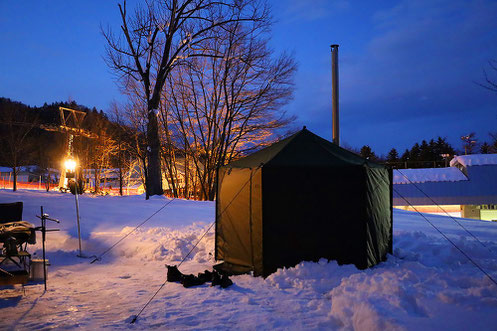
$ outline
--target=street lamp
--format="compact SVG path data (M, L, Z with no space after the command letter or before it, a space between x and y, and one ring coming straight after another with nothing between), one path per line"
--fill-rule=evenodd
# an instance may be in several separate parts
M449 166L448 165L448 159L451 155L447 153L444 153L439 155L444 159L445 163L445 167Z
M74 183L74 190L76 207L77 225L78 229L79 249L79 253L78 257L84 257L82 253L81 237L80 226L79 203L78 194L78 180L76 174L76 169L77 163L71 156L65 160L64 164L66 171L66 179L72 179ZM66 186L70 188L69 180Z
M67 173L66 177L69 178L74 178L75 171L76 167L76 161L72 158L68 158L67 160L66 158L64 165L65 165L66 173ZM72 174L72 176L70 177L69 174Z

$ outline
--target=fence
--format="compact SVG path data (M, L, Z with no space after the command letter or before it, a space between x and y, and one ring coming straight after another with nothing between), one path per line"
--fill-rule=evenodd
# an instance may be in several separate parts
M17 180L16 185L17 189L41 190L46 190L46 186L47 184L43 182L40 177L39 182L32 182L34 181L29 182ZM13 189L13 180L11 175L2 175L0 178L0 188L5 189ZM51 190L58 187L58 184L54 183L50 183L49 186L49 190Z
M46 184L41 176L37 181L29 181L17 180L16 185L17 189L38 190L42 191L46 191ZM0 189L13 189L13 177L11 173L3 173L0 176ZM119 186L109 186L105 187L104 185L100 186L100 191L105 194L115 195L119 195L120 191ZM139 195L143 193L143 188L129 187L123 186L123 195ZM49 190L57 190L59 187L58 183L49 183ZM93 188L89 187L87 188L91 190Z
M413 161L407 160L409 161L381 162L381 163L394 169L398 169L419 168L438 168L446 167L450 166L448 160L436 161Z
M130 188L123 186L122 190L123 194L123 196L134 195L139 195L144 193L144 190L141 188ZM100 186L100 192L111 195L120 195L120 191L119 187L104 187Z

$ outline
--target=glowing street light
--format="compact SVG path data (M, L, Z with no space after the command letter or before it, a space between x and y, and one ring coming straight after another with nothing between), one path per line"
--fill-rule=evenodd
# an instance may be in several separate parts
M66 178L74 178L75 176L76 165L76 161L74 159L70 158L67 158L64 163L66 171Z
M78 192L79 188L78 187L78 180L76 177L76 168L77 164L75 160L71 157L70 157L65 160L64 164L66 171L66 178L71 179L74 185L74 189L76 208L77 224L79 244L79 252L78 257L84 257L82 253L81 237L80 224L79 205ZM69 188L69 182L68 185Z
M74 171L76 167L76 161L74 159L70 158L65 160L65 164L66 170L73 172L75 172Z

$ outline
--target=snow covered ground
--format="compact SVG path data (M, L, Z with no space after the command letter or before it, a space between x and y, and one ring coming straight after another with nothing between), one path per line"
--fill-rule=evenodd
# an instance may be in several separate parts
M371 330L488 330L497 328L497 286L493 283L421 217L413 212L394 210L394 253L386 262L363 272L350 265L342 266L323 260L317 263L304 262L293 268L279 270L266 279L246 275L233 277L234 285L227 289L207 285L186 289L179 284L168 282L134 324L128 323L166 279L164 264L177 264L214 220L214 204L210 202L174 201L95 264L89 264L89 259L77 258L77 231L75 217L74 196L55 192L20 191L16 193L0 189L0 202L24 201L24 220L39 224L34 214L39 214L40 204L52 216L61 220L59 227L62 231L48 233L48 257L50 261L48 290L45 294L41 285L25 286L25 294L20 286L0 288L0 329L39 329L48 328L69 329L77 327L85 329L236 329L275 329L306 330L310 329ZM146 202L142 196L114 197L81 196L80 201L84 253L90 255L102 252L167 202L167 198L154 198ZM484 245L475 240L452 220L444 216L427 215L447 236L497 280L497 223L470 220L460 220ZM213 263L214 237L212 229L179 270L185 273L195 273L211 268ZM30 250L40 255L39 244Z

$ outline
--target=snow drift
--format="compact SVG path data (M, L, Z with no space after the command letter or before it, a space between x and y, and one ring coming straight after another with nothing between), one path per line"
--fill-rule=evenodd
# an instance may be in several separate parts
M20 287L0 289L0 304L3 328L31 329L35 328L132 329L156 328L205 330L210 329L291 329L385 330L493 329L497 321L497 286L491 281L420 216L406 211L394 210L394 254L389 256L387 261L363 272L350 265L339 266L334 261L303 262L292 268L280 269L265 279L248 275L232 277L235 285L225 290L205 285L185 290L180 284L167 283L133 326L128 323L166 279L164 264L177 264L201 237L214 219L214 203L176 200L142 227L132 233L98 262L90 265L89 260L76 258L77 243L73 196L68 194L21 191L16 193L0 190L0 202L25 201L24 219L35 222L34 216L42 204L53 217L61 219L61 232L48 234L48 256L52 265L49 270L48 292L43 293L41 284L26 286L25 296ZM88 255L101 253L169 200L157 197L146 202L142 197L100 197L82 196L83 250ZM483 245L476 241L450 218L427 215L432 222L493 277L497 278L497 223L465 220L459 221L482 241ZM213 263L214 235L210 231L179 269L186 273L196 273L211 268Z

